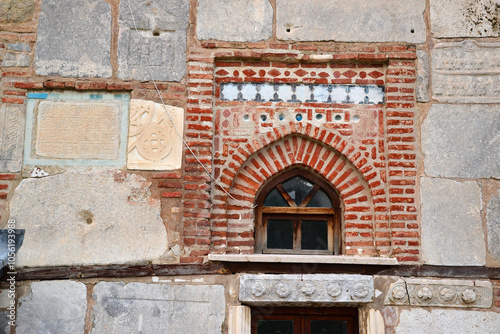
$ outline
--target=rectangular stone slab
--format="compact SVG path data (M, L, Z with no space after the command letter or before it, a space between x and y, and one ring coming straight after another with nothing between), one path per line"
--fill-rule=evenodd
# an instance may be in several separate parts
M127 79L169 81L179 81L184 77L186 70L186 51L188 18L189 14L189 1L181 0L158 0L150 1L130 0L130 7L128 1L120 1L120 13L119 22L120 28L118 42L118 62L119 68L117 74L120 79Z
M282 275L243 275L240 279L240 291L239 300L243 303L253 305L265 305L288 306L311 305L353 305L371 302L374 297L374 282L372 276L360 275L313 274L298 275L294 274L284 274Z
M24 137L25 119L25 113L21 106L5 105L0 106L0 172L16 172L20 171L22 163L22 149Z
M25 140L25 152L24 161L25 165L111 165L122 166L125 162L126 139L127 133L129 96L124 94L94 94L90 93L58 94L53 93L47 94L28 94L27 130Z
M425 7L425 0L379 0L375 1L355 0L320 0L310 1L304 6L304 0L277 0L276 6L277 24L277 38L281 40L314 41L323 41L327 40L351 42L399 42L422 43L426 41L426 29L423 14Z
M93 328L91 334L103 334L110 333L110 328L115 333L221 333L225 315L225 302L224 287L220 285L188 285L158 284L111 282L101 282L95 286L93 296L96 304L93 308Z
M428 176L437 177L480 178L500 178L500 139L499 135L500 123L500 107L493 105L467 105L433 104L422 124L421 137L425 171Z
M39 16L38 35L35 51L35 68L36 74L46 76L83 77L101 77L106 78L111 77L112 71L110 58L111 38L111 6L104 0L43 0L41 6L41 11Z
M500 43L479 43L469 40L461 42L437 44L432 52L432 81L433 97L440 102L453 103L500 103Z
M430 0L430 7L431 29L433 35L438 38L469 37L494 37L499 36L500 32L499 20L500 14L500 8L497 0Z

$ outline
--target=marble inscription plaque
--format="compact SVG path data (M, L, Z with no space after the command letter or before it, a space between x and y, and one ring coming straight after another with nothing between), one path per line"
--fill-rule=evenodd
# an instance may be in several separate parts
M126 160L126 147L128 124L129 96L125 94L63 93L29 93L27 106L24 160L24 165L64 165L69 166L74 165L89 166L94 165L125 166Z
M102 103L96 104L43 101L39 104L35 151L38 156L55 158L72 159L116 159L118 154L119 140L118 123L118 111L114 105Z
M23 136L25 121L25 116L20 106L14 106L4 105L0 107L0 172L17 172L21 169L22 157L22 150Z
M177 132L182 136L183 132L183 109L178 107L166 106L150 101L132 99L130 106L130 121L129 130L128 159L127 168L132 169L155 170L177 169L181 167L182 157L182 142Z
M432 81L433 97L440 102L457 103L499 103L500 101L500 67L500 43L478 43L474 41L466 41L455 43L443 43L436 46L432 52Z

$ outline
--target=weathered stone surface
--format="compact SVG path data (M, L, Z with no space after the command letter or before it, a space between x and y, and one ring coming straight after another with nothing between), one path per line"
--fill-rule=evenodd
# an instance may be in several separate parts
M29 44L25 43L10 43L6 45L8 50L24 52L30 52L31 50Z
M34 11L36 7L35 1L31 0L2 0L0 3L0 24L11 23L18 23L30 21L32 19Z
M491 282L487 281L479 281L459 280L445 279L441 280L433 279L413 279L401 279L397 282L391 285L385 300L385 305L405 305L443 307L459 307L490 308L492 304L493 288Z
M446 333L481 334L497 334L500 327L500 313L466 310L440 309L433 309L413 308L409 310L402 310L396 329L396 334L423 333Z
M288 305L337 304L352 304L367 303L373 301L374 293L374 282L372 276L354 275L316 274L296 275L292 274L278 275L269 275L243 275L240 279L240 293L239 300L247 304L254 305L268 305L273 304Z
M428 102L429 100L428 87L429 89L429 60L428 53L424 51L420 50L417 53L417 87L416 94L418 102Z
M496 261L500 262L500 189L496 196L492 198L489 202L487 206L487 234L488 252L491 257Z
M281 40L288 40L311 41L329 40L351 42L400 42L423 43L426 39L426 29L423 14L425 7L425 0L409 0L405 1L391 0L368 1L360 0L321 0L311 1L304 5L304 0L277 0L276 10L277 14L277 38Z
M500 127L500 110L499 106L465 105L452 105L434 104L430 109L422 125L422 148L424 156L425 171L428 176L441 177L480 178L500 178L500 137L497 132Z
M110 59L111 35L111 7L106 1L98 0L81 1L77 0L43 0L41 6L41 11L39 16L38 35L35 54L35 70L38 75L51 76L80 77L111 77L112 71Z
M2 61L1 66L4 67L26 67L30 66L30 60L31 60L28 54L24 53L12 52L7 52L3 58Z
M480 211L481 207L481 192L477 182L458 182L444 179L426 178L421 178L421 197L422 213L421 230L422 256L424 263L434 265L485 265L485 244Z
M104 171L72 172L36 179L24 179L16 189L10 203L11 218L16 219L17 227L26 230L23 245L17 254L17 265L24 267L126 263L137 263L152 260L162 255L167 250L167 236L164 224L160 216L160 201L150 198L150 183L140 176L123 172Z
M267 40L272 37L273 9L269 0L235 0L231 1L219 0L199 0L198 5L197 28L197 36L199 40L207 40L211 39L227 41L235 41L239 42Z
M432 68L432 78L433 97L441 102L454 103L500 103L500 86L497 84L500 80L500 43L479 43L469 40L457 43L444 43L436 45L432 52L433 65Z
M134 332L143 333L221 333L225 315L225 302L224 287L220 285L180 285L133 283L101 282L95 286L93 295L96 305L92 308L94 313L92 334L109 333L130 333Z
M9 323L10 319L9 320L10 312L8 311L3 311L5 312L0 312L0 334L10 334L10 330L11 326Z
M152 170L160 170L177 169L181 168L182 158L183 143L177 132L177 130L182 137L184 125L184 109L182 108L166 105L166 111L162 104L155 103L151 101L132 99L130 105L130 117L127 168L131 169Z
M2 105L0 108L0 172L16 172L20 171L22 162L22 151L24 135L25 119L25 115L22 107L7 105Z
M434 36L439 38L452 37L478 37L499 36L500 32L500 6L498 0L456 0L452 1L446 0L430 0L431 31Z
M31 291L25 296L20 298L18 302L18 312L16 322L16 333L23 334L55 333L66 334L83 333L87 306L87 295L86 286L80 282L66 280L64 281L49 281L35 282L31 283Z
M27 132L25 147L25 165L116 165L120 166L125 164L126 139L128 118L128 95L114 94L98 94L81 93L77 94L50 94L45 98L28 99Z
M189 1L183 0L156 0L152 1L130 0L130 8L128 1L120 1L120 29L118 45L118 77L124 79L168 81L180 81L186 73L186 45L187 41L186 30L188 25L189 7ZM135 30L133 18L137 27L138 31ZM147 65L151 65L151 72ZM132 20L131 9L133 14Z

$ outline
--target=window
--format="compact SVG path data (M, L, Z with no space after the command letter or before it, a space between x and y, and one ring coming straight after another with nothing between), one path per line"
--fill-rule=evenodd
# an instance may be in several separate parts
M356 308L313 308L284 307L280 308L257 308L252 310L252 334L274 334L278 333L283 334L349 334L359 332L357 310Z
M255 252L260 253L305 254L341 254L340 203L339 197L329 184L322 179L301 169L294 169L271 180L260 193L257 200L256 247Z

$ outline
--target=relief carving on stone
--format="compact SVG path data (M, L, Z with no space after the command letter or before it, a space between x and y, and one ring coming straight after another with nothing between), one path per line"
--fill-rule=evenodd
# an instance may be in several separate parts
M373 301L374 289L373 276L354 275L312 274L310 275L245 275L240 278L240 301L247 304L256 305L282 304L286 305L299 304L352 304L367 303Z
M424 306L451 307L470 307L489 308L492 304L492 296L493 292L491 283L487 281L446 280L416 279L410 279L404 280L400 279L397 283L392 284L385 299L385 305L401 305Z
M438 44L432 52L432 75L433 97L440 102L471 103L500 103L500 85L497 84L500 80L500 43L480 43L473 41L462 41L464 42Z
M183 143L175 129L176 127L182 137L183 132L184 112L183 108L171 106L166 106L150 101L132 99L130 105L130 116L128 150L128 161L127 165L128 169L159 170L176 169L181 168Z
M25 122L25 117L21 107L4 105L0 107L0 172L17 172L21 169L22 157L22 147Z

